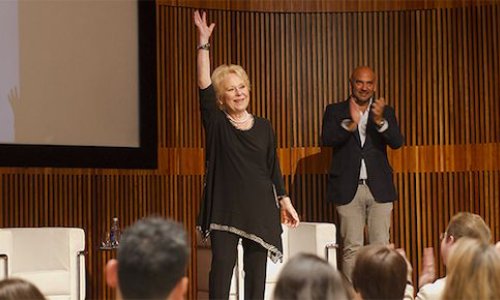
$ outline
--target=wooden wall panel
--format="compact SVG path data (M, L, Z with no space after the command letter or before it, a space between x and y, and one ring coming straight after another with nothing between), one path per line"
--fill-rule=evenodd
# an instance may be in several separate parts
M187 231L194 233L194 218L197 207L181 199L198 199L201 189L200 176L190 176L187 181L183 176L164 175L149 171L94 171L90 172L68 171L46 170L49 174L35 171L16 170L11 173L1 174L1 194L2 200L0 221L3 227L25 227L66 226L83 228L86 234L88 299L99 299L112 298L114 292L105 286L104 275L104 267L107 261L114 256L115 252L98 250L102 238L111 225L111 221L114 216L118 216L123 229L138 219L150 215L166 216L185 223ZM193 273L190 267L188 274L191 278Z
M102 236L110 226L111 218L117 215L124 227L145 216L152 214L167 216L184 223L194 246L196 217L198 210L204 169L203 154L204 138L198 108L195 61L196 34L191 17L195 7L208 8L209 19L217 24L211 51L213 64L239 63L248 71L252 84L251 112L270 119L276 132L280 160L287 188L304 221L336 222L335 207L325 201L326 175L330 162L331 150L320 146L322 112L327 104L345 99L349 93L348 77L356 64L372 65L379 76L378 95L383 96L395 108L406 142L403 149L388 152L394 169L399 199L394 206L392 240L406 249L418 273L423 247L434 246L438 255L438 238L452 215L463 210L481 214L490 226L495 239L500 240L500 102L496 87L500 81L500 5L494 1L386 1L368 5L346 1L282 1L269 8L260 1L248 1L244 4L231 1L163 1L158 1L158 151L159 167L155 170L116 170L29 168L1 168L0 173L0 227L45 226L77 226L85 229L87 242L88 299L111 299L115 293L105 286L103 272L105 264L116 253L97 250ZM194 249L187 273L191 281L188 299L194 299L196 282ZM444 267L440 263L439 274L444 274Z
M498 46L498 4L464 9L451 8L405 11L326 13L270 13L222 10L208 10L209 19L217 24L211 54L215 65L228 62L240 64L248 71L252 84L250 111L270 119L276 131L282 167L290 193L296 204L302 219L310 221L336 221L334 207L325 201L326 171L330 162L330 150L321 148L319 142L322 113L327 104L345 99L349 92L348 77L355 65L366 64L373 66L379 76L378 95L384 96L390 105L395 107L407 142L402 150L389 151L396 175L395 180L400 196L394 210L392 239L396 244L407 248L417 270L424 247L435 246L436 256L439 250L438 238L452 215L461 210L470 211L481 214L492 228L495 239L499 239L497 211L498 212L499 128L498 96L494 94L491 84L497 79L498 52L494 51ZM194 9L176 6L177 13L191 15ZM193 35L192 24L186 22L186 34ZM187 70L193 77L192 85L196 85L194 70ZM201 166L203 156L192 156ZM196 47L194 36L191 49ZM201 175L200 169L191 173ZM440 275L445 269L440 265Z
M394 11L424 9L463 7L478 5L492 4L496 0L396 0L373 0L369 1L365 0L264 0L243 1L235 0L156 0L160 5L210 9L216 9L236 11L271 12L352 12Z

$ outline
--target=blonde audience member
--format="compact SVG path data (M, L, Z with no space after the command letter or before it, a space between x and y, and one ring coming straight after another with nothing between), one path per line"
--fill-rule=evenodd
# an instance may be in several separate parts
M25 280L17 278L8 278L0 281L0 300L18 300L22 299L37 300L44 300L46 299L37 287L33 284Z
M463 237L472 238L487 244L491 242L491 235L490 230L484 221L479 215L467 212L459 212L451 218L445 232L441 234L440 251L443 263L446 267L450 250L457 241ZM433 282L435 275L435 265L434 263L433 250L424 252L422 273L419 279L419 290L415 299L422 300L436 300L441 299L444 288L448 277L440 278ZM411 299L413 295L413 291L408 298L406 299Z
M326 261L312 254L300 254L290 259L284 267L279 276L274 292L274 300L297 300L301 299L316 300L346 300L348 299L342 278L340 273L336 270Z
M448 274L442 299L446 300L449 299L457 300L464 299L472 299L491 300L500 298L500 254L496 251L494 246L476 239L465 238L458 240L451 251L448 262Z
M407 281L407 264L405 258L395 250L383 245L369 245L364 247L359 251L355 261L352 277L353 286L357 294L357 299L367 300L370 299L384 299L388 300L393 299L403 299Z

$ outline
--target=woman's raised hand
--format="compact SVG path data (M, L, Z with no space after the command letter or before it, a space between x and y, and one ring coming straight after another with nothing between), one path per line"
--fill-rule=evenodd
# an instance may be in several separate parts
M200 13L197 9L193 15L193 19L198 32L197 59L198 80L198 84L199 88L204 89L208 87L211 83L210 72L210 59L209 54L207 50L209 49L208 45L209 39L215 26L215 23L212 23L209 27L207 24L206 12Z
M208 43L210 37L212 33L216 23L212 23L208 26L206 15L206 12L202 12L200 13L197 9L194 13L193 17L196 28L197 26L198 32L198 45L202 45Z

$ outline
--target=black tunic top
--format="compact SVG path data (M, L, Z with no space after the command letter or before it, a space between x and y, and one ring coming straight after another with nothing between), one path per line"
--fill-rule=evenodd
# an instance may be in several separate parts
M203 124L206 135L206 165L203 196L200 214L198 218L198 225L206 238L211 230L219 230L228 231L257 242L269 251L270 258L275 262L282 257L282 251L280 213L277 196L285 194L284 185L276 152L276 147L274 133L269 121L255 116L253 126L247 130L239 130L232 125L224 113L217 107L215 92L212 85L200 91L200 105Z

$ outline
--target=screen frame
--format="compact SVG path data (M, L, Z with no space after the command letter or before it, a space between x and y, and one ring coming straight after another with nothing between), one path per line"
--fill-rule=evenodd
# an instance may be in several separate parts
M139 84L139 134L140 140L139 147L76 146L54 145L10 144L0 144L0 167L50 167L73 168L87 168L152 169L157 167L157 64L156 29L156 2L152 0L137 0L138 12L138 28L139 72L138 76Z

